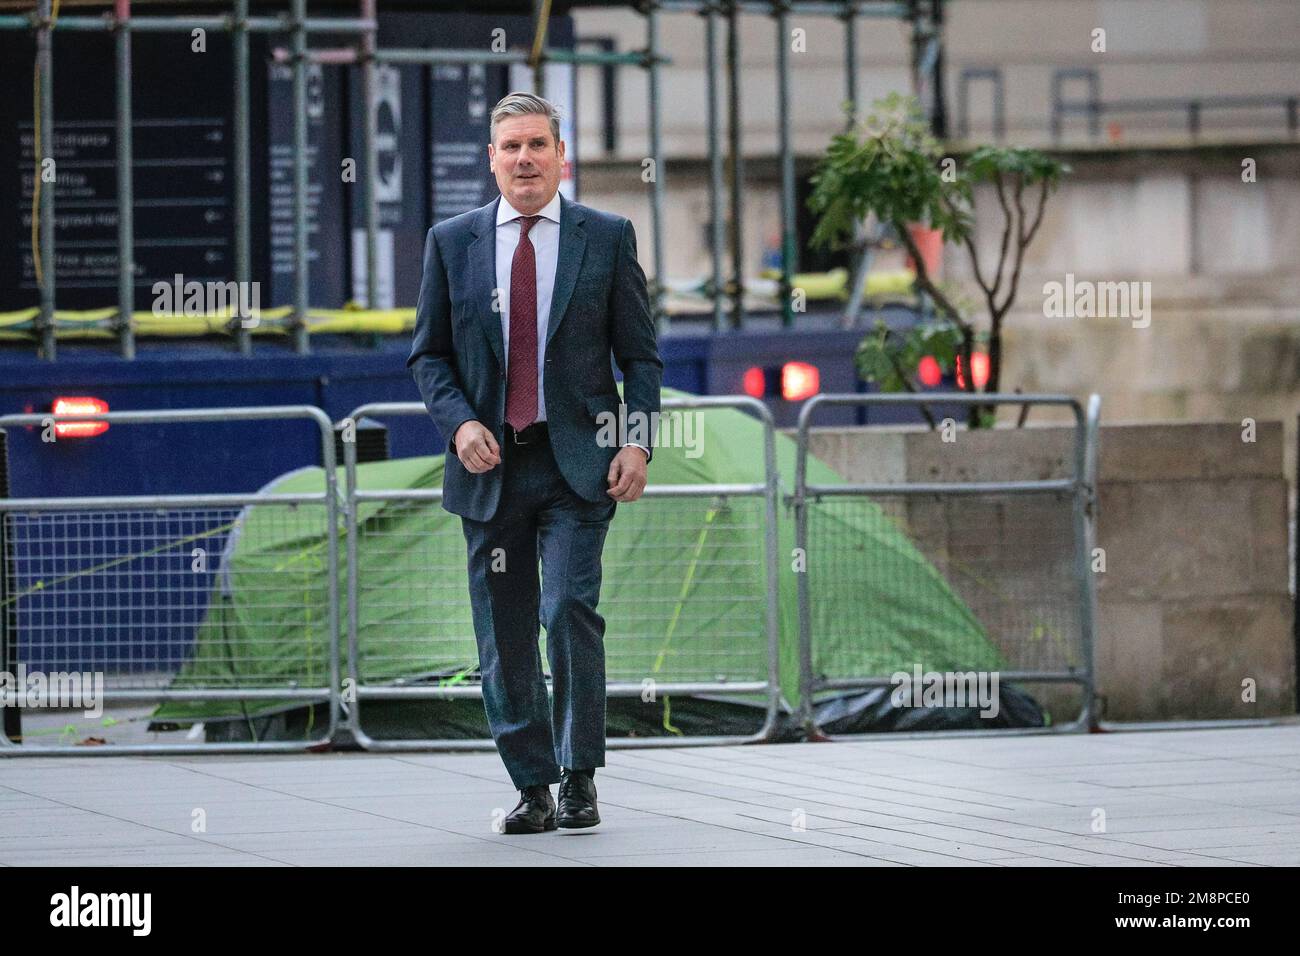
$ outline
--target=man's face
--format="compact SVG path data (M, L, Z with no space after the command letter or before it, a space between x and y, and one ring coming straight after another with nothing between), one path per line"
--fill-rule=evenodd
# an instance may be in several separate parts
M564 163L564 141L553 138L548 118L538 113L505 117L496 124L495 143L489 144L489 161L501 193L514 208L524 215L534 215L551 200L557 191Z

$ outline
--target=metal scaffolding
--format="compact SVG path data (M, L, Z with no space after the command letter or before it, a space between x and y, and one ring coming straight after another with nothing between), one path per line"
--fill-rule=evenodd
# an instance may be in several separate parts
M790 128L789 15L838 17L845 26L846 93L851 104L858 100L855 30L860 18L898 18L912 26L912 81L917 92L932 93L931 115L938 131L942 131L942 0L640 0L635 5L645 22L645 48L634 51L583 51L545 47L545 29L550 13L550 0L534 0L535 42L530 50L379 48L376 0L359 0L357 17L308 17L305 0L289 0L286 13L251 17L248 0L233 0L233 13L220 16L132 16L130 0L113 0L113 11L99 16L54 16L50 0L38 0L29 14L0 15L0 29L34 33L40 116L34 126L39 243L35 259L40 308L35 323L42 358L56 359L54 188L41 189L41 165L53 156L54 111L52 34L56 31L111 32L115 43L115 69L118 238L118 302L114 328L120 354L129 359L135 355L131 76L131 34L137 32L189 32L196 29L231 33L234 83L233 95L235 282L251 281L249 33L289 34L292 47L282 55L291 64L293 91L293 239L294 293L289 326L297 353L309 352L307 66L311 63L360 66L366 117L363 125L365 246L368 308L376 307L378 218L374 173L378 163L375 64L529 64L539 79L546 63L637 67L647 71L649 152L654 171L649 190L652 232L651 302L659 329L666 329L664 242L665 166L662 155L659 68L672 62L661 53L658 34L660 13L691 13L704 17L708 123L711 283L714 328L741 328L744 321L743 167L739 28L742 15L769 16L775 25L781 207L781 292L783 325L794 325L793 280L798 264L795 161ZM717 31L720 18L726 21L727 131L728 163L724 166L719 131ZM352 34L356 45L332 49L311 48L307 40L312 33ZM725 231L721 195L729 191L731 279L723 282ZM252 354L250 333L244 321L234 321L230 332L241 354ZM730 299L730 318L725 318L723 300Z

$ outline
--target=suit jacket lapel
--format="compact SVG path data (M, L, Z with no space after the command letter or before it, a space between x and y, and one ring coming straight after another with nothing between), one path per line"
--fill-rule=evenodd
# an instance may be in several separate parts
M468 249L468 260L470 272L470 296L473 306L503 373L506 366L501 314L492 307L496 297L496 218L500 200L499 195L496 200L481 209L473 224L473 231L476 236Z
M564 317L582 266L586 244L585 230L581 227L584 219L579 207L560 193L561 207L559 251L546 338L548 346Z

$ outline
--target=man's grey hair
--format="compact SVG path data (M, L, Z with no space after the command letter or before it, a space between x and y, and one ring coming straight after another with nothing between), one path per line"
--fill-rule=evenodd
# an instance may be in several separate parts
M503 118L532 114L546 116L549 120L552 135L557 144L560 140L559 113L557 107L546 99L529 92L510 92L493 107L490 117L490 139L495 145L495 131L497 123Z

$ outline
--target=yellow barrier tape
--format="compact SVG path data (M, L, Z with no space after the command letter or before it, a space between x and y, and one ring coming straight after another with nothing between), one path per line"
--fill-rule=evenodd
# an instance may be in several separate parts
M314 310L308 315L307 330L309 334L400 334L414 330L416 309L366 310L346 308L335 310ZM156 315L152 312L135 312L131 318L136 335L179 338L231 334L232 312L200 315ZM59 339L108 339L116 336L115 319L118 311L112 307L85 311L58 310L55 314L55 333ZM35 335L39 309L30 308L11 312L0 312L0 340L27 340ZM248 329L251 336L285 335L293 331L291 306L260 310L257 323Z

